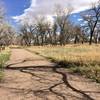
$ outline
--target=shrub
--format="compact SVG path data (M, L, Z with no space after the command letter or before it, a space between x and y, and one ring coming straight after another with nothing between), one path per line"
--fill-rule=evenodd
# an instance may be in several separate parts
M3 71L4 67L4 64L9 60L10 54L10 50L8 49L5 50L0 53L0 82L1 80L4 75Z

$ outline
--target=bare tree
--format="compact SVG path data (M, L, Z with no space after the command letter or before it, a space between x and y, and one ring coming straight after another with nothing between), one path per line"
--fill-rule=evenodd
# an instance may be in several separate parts
M6 45L10 44L11 40L12 30L10 29L12 29L8 24L5 19L5 10L3 2L0 0L0 45L3 46L1 45Z
M83 45L84 39L84 34L82 32L81 28L78 26L73 26L75 27L71 27L73 28L73 32L74 42L75 44L81 42L82 42Z
M86 27L89 29L90 37L89 43L91 46L92 42L93 36L95 32L95 30L98 24L100 24L100 0L99 1L93 4L92 5L91 10L86 14L88 15L84 14L86 15L82 14L82 17L86 23L85 26Z
M58 26L55 20L53 27L52 26L53 34L53 44L56 45L57 45L58 39L57 38L58 34L57 36L57 30Z
M97 28L96 26L94 37L94 42L97 44L99 42L100 34L100 26L99 24Z
M65 37L66 32L65 32L67 24L69 23L69 17L72 12L73 9L68 7L67 8L67 9L62 8L60 5L57 5L56 8L56 14L57 16L56 21L60 30L60 34L59 41L60 39L59 43L60 41L60 45L65 45L66 41L66 35Z
M3 45L9 46L7 45L13 44L14 34L15 36L15 31L10 25L5 23L6 24L1 25L0 28L1 32L0 30L0 43L1 47Z
M48 42L52 43L52 33L50 27L50 23L45 20L45 17L41 16L37 19L37 26L38 38L40 39L38 39L41 45L47 44ZM48 38L49 38L49 39L48 40Z
M32 43L34 38L34 34L33 34L35 29L33 25L25 24L23 25L21 25L20 32L21 30L21 35L22 39L21 40L28 46L30 46Z

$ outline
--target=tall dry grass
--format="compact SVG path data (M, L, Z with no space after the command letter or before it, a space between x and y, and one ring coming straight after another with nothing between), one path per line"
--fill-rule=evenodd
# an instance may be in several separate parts
M94 80L98 82L100 82L100 45L94 45L90 46L86 44L84 45L74 45L58 46L42 46L44 47L39 46L35 46L28 48L30 50L38 53L46 57L50 58L55 61L63 65L67 68L69 68L72 72L79 73L93 79Z
M3 71L4 67L4 64L9 60L10 54L10 50L11 49L7 48L6 49L0 52L0 82L1 80L2 79L4 75Z

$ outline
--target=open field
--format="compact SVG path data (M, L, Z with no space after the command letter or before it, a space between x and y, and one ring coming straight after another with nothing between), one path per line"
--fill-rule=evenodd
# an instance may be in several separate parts
M5 66L3 74L4 73L3 81L2 82L0 82L0 100L100 100L100 84L92 81L91 79L87 79L88 78L82 77L81 75L77 75L76 73L72 73L69 69L66 68L69 66L69 68L71 69L71 68L77 68L75 67L76 65L75 64L72 65L72 64L69 64L67 65L67 60L66 63L64 61L61 62L60 58L59 61L58 60L54 58L56 60L53 60L53 58L55 55L50 55L50 52L51 50L56 50L55 52L58 50L59 52L61 52L61 51L59 51L61 49L61 47L51 47L51 49L50 49L50 47L44 47L44 50L43 50L43 47L31 47L29 51L28 50L25 50L25 48L13 48L13 49L11 49L11 55L9 61L8 60ZM63 49L62 50L65 50L66 51L68 47L70 48L70 46L63 47ZM52 59L51 60L55 61L55 62L53 62L49 60L50 59L50 56L52 57ZM57 55L56 53L56 56L58 56L60 53ZM46 51L46 53L43 52L43 51ZM48 52L46 48L48 48ZM80 68L80 66L77 64L79 67ZM60 63L57 63L57 61ZM66 50L64 48L66 48ZM72 67L70 67L71 65ZM51 52L52 53L53 51Z
M55 47L51 46L47 46L41 47L42 46L34 47L36 46L28 48L28 50L29 50L36 53L37 54L42 55L52 60L53 61L58 63L64 67L68 68L71 71L75 73L77 73L85 76L92 79L97 82L100 82L100 45L91 45L93 46L85 45L68 45L64 46L53 46Z

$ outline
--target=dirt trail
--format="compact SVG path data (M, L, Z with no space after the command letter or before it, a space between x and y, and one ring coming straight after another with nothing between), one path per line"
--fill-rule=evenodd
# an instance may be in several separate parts
M80 76L75 75L70 73L65 69L60 67L44 58L38 55L34 54L31 53L23 49L12 49L12 54L10 59L7 64L7 68L5 70L5 75L4 79L2 83L0 83L0 100L100 100L100 85L94 82L91 82L91 81Z

